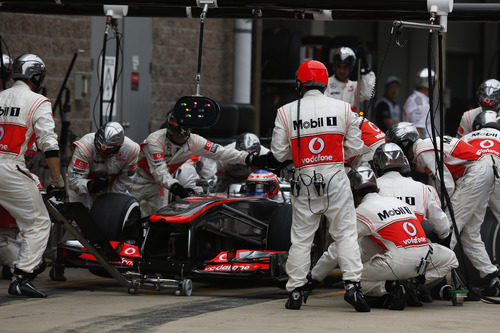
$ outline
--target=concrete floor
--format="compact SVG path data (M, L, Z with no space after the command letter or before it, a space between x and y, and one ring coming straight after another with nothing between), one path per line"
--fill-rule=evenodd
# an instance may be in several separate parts
M0 280L0 332L211 332L377 332L447 332L498 331L500 307L480 302L467 302L458 308L445 301L436 301L421 308L407 308L403 311L391 311L383 309L374 309L369 313L357 313L342 299L343 291L338 289L317 289L300 311L285 310L286 292L274 286L239 283L215 283L195 282L192 296L174 296L172 290L164 290L160 292L140 291L135 295L130 295L113 280L97 277L82 269L67 269L68 282L49 281L47 271L35 280L35 285L50 295L47 299L31 299L10 297L6 294L9 281Z

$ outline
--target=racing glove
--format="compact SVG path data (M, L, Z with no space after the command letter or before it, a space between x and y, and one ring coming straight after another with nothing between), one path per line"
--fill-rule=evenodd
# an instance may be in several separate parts
M268 154L264 155L260 155L256 152L253 152L248 154L244 162L248 165L255 167L259 169L265 169L268 165L269 158Z
M60 174L59 176L56 180L52 179L46 189L48 197L54 197L59 200L63 200L65 196L65 189L64 185L65 185L63 178Z
M170 187L170 191L176 196L180 196L178 197L185 198L190 196L195 193L194 192L192 189L186 188L179 184L179 183L175 183Z
M356 55L357 53L360 62L361 74L366 74L371 71L371 67L369 62L368 59L366 51L363 47L361 47L356 50Z
M108 181L107 177L98 177L94 179L87 182L87 186L88 190L89 193L94 194L99 192L105 189L108 185Z

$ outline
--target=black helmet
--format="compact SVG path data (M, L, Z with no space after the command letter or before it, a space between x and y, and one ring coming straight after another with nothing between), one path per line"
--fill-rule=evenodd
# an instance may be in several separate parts
M394 143L398 145L403 151L406 154L408 150L412 145L414 143L419 139L419 134L417 128L412 123L406 122L400 122L389 129L386 133L386 141Z
M393 143L386 143L379 146L374 153L373 158L373 166L376 173L379 176L383 175L386 172L391 170L400 172L405 166L405 161L406 157L401 149L397 144Z
M1 70L1 76L0 78L6 80L4 81L8 81L10 79L12 71L12 67L13 63L11 58L10 56L6 54L2 54L2 60L3 66L0 70Z
M360 190L371 189L375 190L379 187L377 187L376 177L374 172L371 168L363 166L359 166L361 167L353 168L349 171L348 176L350 183L351 188L354 193Z
M101 153L105 155L109 155L117 153L121 147L124 141L124 131L122 127L119 123L115 122L109 122L104 125L95 132L94 142L96 149Z
M260 141L259 139L255 134L251 133L242 133L236 140L235 147L237 150L244 151L251 153L255 153L259 154L261 149Z
M345 63L350 66L349 67L351 71L352 71L356 62L356 55L354 51L350 48L348 47L340 47L332 50L330 54L330 61L333 65L333 69L334 68L338 67L341 63Z
M497 128L499 119L499 116L497 112L490 110L485 110L487 111L483 111L476 116L473 122L472 129L476 131L482 128L487 124L492 123L496 124L495 128Z
M12 77L15 80L24 80L32 84L33 88L38 91L45 77L46 71L46 66L41 58L34 54L23 54L15 59L13 64Z
M479 87L477 92L477 96L479 104L483 107L483 110L487 110L485 109L496 111L500 108L500 82L494 79L490 79L483 82Z
M167 116L166 126L167 130L167 138L172 141L172 135L179 135L179 134L185 137L185 141L184 142L189 138L191 131L191 129L180 125L173 112L170 112Z

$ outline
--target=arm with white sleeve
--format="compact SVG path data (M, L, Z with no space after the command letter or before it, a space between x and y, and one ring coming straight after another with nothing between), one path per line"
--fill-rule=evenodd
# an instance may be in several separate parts
M436 190L432 186L428 185L423 185L425 193L426 199L425 215L429 224L432 226L435 232L441 240L448 237L451 232L451 224L447 216L442 209L438 194Z
M435 159L435 155L433 150L429 150L420 153L416 159L416 163L424 168L429 171L436 180L436 184L441 184L441 182L438 171L438 167ZM443 166L444 183L447 191L450 197L451 197L455 190L455 182L452 175L446 166Z
M132 185L136 174L138 157L140 149L139 145L126 137L124 145L125 156L126 160L122 168L113 183L111 191L115 193L128 193L128 191Z

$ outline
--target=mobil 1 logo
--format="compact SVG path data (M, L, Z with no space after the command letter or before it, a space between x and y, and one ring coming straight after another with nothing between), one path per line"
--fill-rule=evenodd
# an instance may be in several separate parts
M303 120L301 119L293 121L293 126L294 130L301 129L318 128L326 126L329 127L333 127L337 126L337 118L333 116L331 117L324 117L312 118L308 120Z

